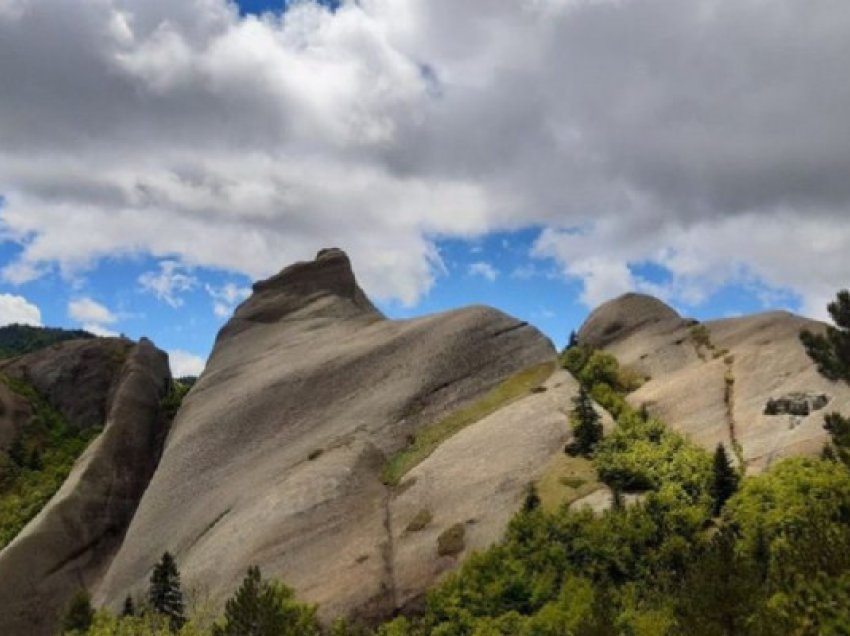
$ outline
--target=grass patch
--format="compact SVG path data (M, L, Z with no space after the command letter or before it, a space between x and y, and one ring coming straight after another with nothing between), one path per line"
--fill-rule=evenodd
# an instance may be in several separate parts
M475 402L454 412L445 418L418 431L407 448L391 457L384 468L381 480L388 485L397 486L405 474L428 457L443 442L466 427L480 420L507 405L529 395L554 372L556 365L552 363L544 363L524 370L507 379Z
M572 457L562 453L558 453L549 462L543 474L537 483L537 490L543 509L549 512L556 512L562 505L567 505L599 489L602 485L598 480L592 461L583 457Z
M0 453L0 549L6 546L47 503L65 481L75 462L95 436L99 433L99 429L77 430L71 426L60 412L55 409L29 383L5 377L0 378L11 390L27 400L33 409L33 419L15 439L8 453Z
M417 514L415 515L406 528L406 532L417 532L422 530L429 525L433 518L431 511L425 508L419 510Z

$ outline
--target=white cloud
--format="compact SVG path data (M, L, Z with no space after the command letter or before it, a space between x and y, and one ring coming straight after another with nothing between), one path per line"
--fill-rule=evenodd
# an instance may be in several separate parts
M82 323L103 325L116 323L117 319L116 315L106 307L90 298L86 297L70 301L68 305L68 314L70 318Z
M25 298L21 296L9 294L0 294L0 326L4 326L12 324L20 324L36 326L42 326L40 309Z
M102 304L88 297L84 297L68 302L68 315L71 319L81 323L82 329L100 337L117 337L119 333L106 326L116 323L119 318L108 308Z
M179 295L191 290L197 286L198 282L197 278L187 273L185 267L176 261L167 260L159 262L159 272L152 271L143 273L138 280L143 290L151 294L175 308L182 306L183 300Z
M188 376L199 376L202 372L206 364L206 360L199 356L186 351L177 349L168 351L170 364L173 376L177 378Z
M248 297L251 293L250 287L243 287L231 282L219 287L208 284L204 287L213 300L213 311L215 316L219 318L228 318L233 312L237 304Z
M490 263L482 261L478 261L470 264L468 268L468 274L471 276L479 276L491 282L494 282L498 276L498 270Z
M695 302L729 281L748 280L770 289L792 289L812 312L850 277L850 219L850 136L846 62L850 54L850 3L788 0L569 0L524 2L431 0L348 0L333 14L310 2L297 3L282 17L242 18L226 0L105 0L65 3L7 0L0 11L0 75L17 88L0 99L0 182L7 205L0 211L0 234L21 242L21 256L1 269L4 280L19 284L56 269L70 277L108 256L144 254L261 277L332 244L348 250L368 293L413 304L430 288L442 264L433 244L437 237L473 237L491 231L545 226L536 252L585 282L586 303L647 282L634 274L636 264L651 263L669 270L672 282L659 291ZM188 270L147 274L142 286L173 306L195 284ZM580 243L567 230L584 228Z
M106 327L101 324L95 323L83 323L82 329L90 333L100 337L118 337L119 333Z

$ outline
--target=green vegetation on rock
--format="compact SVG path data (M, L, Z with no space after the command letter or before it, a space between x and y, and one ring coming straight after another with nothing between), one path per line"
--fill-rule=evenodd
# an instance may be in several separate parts
M82 330L70 330L14 324L0 328L0 359L13 357L34 352L65 341L79 339L92 339L96 337L92 334Z
M80 431L71 426L60 412L51 406L43 396L31 385L21 380L5 377L0 378L9 388L29 402L33 411L32 419L13 441L8 453L0 453L0 549L8 544L44 506L58 490L69 474L75 462L99 431L91 429Z
M544 363L524 370L509 378L471 404L458 410L441 420L419 430L409 446L389 459L383 471L382 480L389 485L398 485L405 474L428 457L440 444L460 431L509 404L532 393L534 389L546 381L553 372L555 367L552 363Z

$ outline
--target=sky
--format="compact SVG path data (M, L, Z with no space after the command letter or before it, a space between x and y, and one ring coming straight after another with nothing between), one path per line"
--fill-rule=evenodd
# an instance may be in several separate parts
M651 292L688 316L705 319L780 308L823 319L826 302L850 280L850 4L843 0L360 0L242 0L0 0L0 322L82 327L102 335L148 336L169 353L175 375L198 374L221 326L250 291L250 284L332 245L348 251L361 285L390 318L407 318L475 303L491 304L537 326L560 347L595 305L628 291Z

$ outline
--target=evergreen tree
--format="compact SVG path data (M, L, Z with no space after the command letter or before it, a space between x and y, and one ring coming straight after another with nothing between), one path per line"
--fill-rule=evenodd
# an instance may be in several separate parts
M732 466L730 462L723 444L719 443L714 454L713 471L713 477L710 492L714 502L713 507L713 512L714 516L718 516L726 502L737 490L739 481L739 476Z
M293 591L287 587L273 582L263 581L258 566L251 566L240 587L226 603L223 625L216 625L213 630L213 636L318 636L321 632L315 613L315 607L298 604L294 599Z
M79 590L71 599L68 605L62 621L63 632L72 632L81 634L87 632L91 626L94 618L94 610L91 604L91 598L89 594L86 590Z
M579 343L577 334L575 330L572 330L570 333L568 342L567 349L575 348Z
M574 456L579 455L590 456L596 445L603 437L603 428L598 414L595 409L591 398L588 392L584 387L580 386L578 395L573 400L573 409L570 415L570 419L573 427L574 439L565 449L567 453Z
M135 608L133 600L131 596L127 595L124 602L121 615L123 617L131 617L135 616Z
M832 442L830 449L833 458L840 459L845 465L850 466L850 418L843 417L838 413L834 412L825 416L824 421L824 429L829 432Z
M149 600L153 610L168 617L173 630L179 630L185 622L184 605L180 582L180 578L173 555L166 551L163 555L161 560L154 568L150 579Z
M850 383L850 291L842 290L837 295L836 300L830 303L827 308L836 326L828 326L825 334L817 334L805 329L801 332L800 338L807 352L817 365L819 371L826 377L835 381L840 380Z

